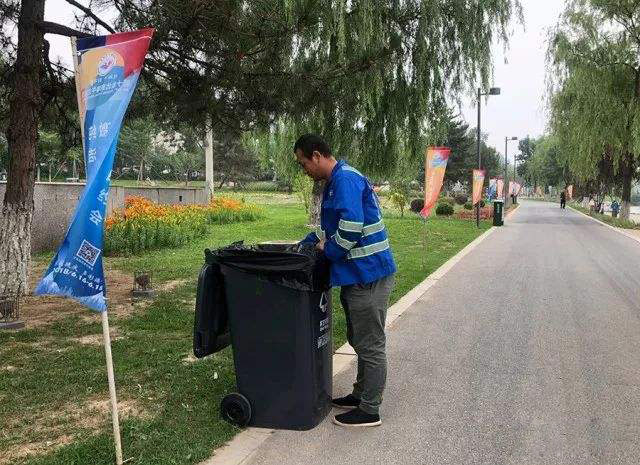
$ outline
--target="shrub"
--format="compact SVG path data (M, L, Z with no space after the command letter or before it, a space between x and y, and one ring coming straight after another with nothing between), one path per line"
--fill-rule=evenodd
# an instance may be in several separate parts
M400 211L401 217L403 217L404 209L406 208L407 198L403 193L399 192L395 191L397 192L392 192L390 196L390 199L394 206Z
M455 204L455 200L451 197L447 197L443 196L439 198L439 203L445 203L451 205L449 206L453 206Z
M453 214L454 210L453 206L447 203L439 203L436 208L436 215L441 216L449 216Z
M410 204L410 210L415 213L419 213L424 207L424 199L413 199Z
M480 206L481 208L485 207L485 200L480 200Z
M455 200L459 205L463 205L467 203L468 199L469 198L465 195L463 194L459 194L455 196Z
M303 173L299 173L294 177L293 182L293 187L295 192L298 199L304 206L306 213L309 213L309 209L311 204L313 187L313 181L307 176Z
M464 209L467 210L471 210L473 209L473 205L469 202L466 202L464 205Z

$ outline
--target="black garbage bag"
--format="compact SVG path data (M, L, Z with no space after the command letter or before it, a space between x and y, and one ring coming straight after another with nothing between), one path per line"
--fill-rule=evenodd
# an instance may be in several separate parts
M315 248L314 244L263 244L246 246L240 241L214 251L205 250L206 263L215 263L249 273L257 275L277 284L295 289L306 291L324 291L329 289L329 263L323 253Z
M230 338L227 307L224 289L224 278L217 263L205 263L199 275L196 299L193 343L194 355L200 358L222 350L230 344Z

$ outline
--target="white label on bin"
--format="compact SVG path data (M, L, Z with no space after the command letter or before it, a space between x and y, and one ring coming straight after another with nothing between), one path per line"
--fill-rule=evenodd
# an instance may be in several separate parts
M327 310L328 299L325 297L325 293L323 292L320 299L319 308L324 312L328 311Z
M329 333L326 333L318 338L317 345L318 348L320 348L324 346L328 343L329 339Z
M329 318L327 318L320 321L320 332L322 332L328 329L329 323Z

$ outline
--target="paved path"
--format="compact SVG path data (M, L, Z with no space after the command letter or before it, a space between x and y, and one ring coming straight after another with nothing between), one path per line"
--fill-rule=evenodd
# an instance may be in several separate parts
M640 244L568 209L561 211L556 204L525 202L508 223L473 250L393 324L388 335L389 377L382 413L382 427L357 431L340 428L327 421L311 432L274 432L247 464L366 464L508 464L517 465L640 464ZM347 393L355 371L351 369L336 378L334 393Z

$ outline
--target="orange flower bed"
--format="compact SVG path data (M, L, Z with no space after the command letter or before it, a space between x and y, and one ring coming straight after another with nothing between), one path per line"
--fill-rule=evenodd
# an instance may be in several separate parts
M220 224L254 220L261 217L259 210L238 200L222 197L213 198L208 205L160 205L142 197L127 197L124 209L114 211L105 221L105 253L133 253L154 248L179 246L194 238L200 237L206 233L207 225L215 223Z

